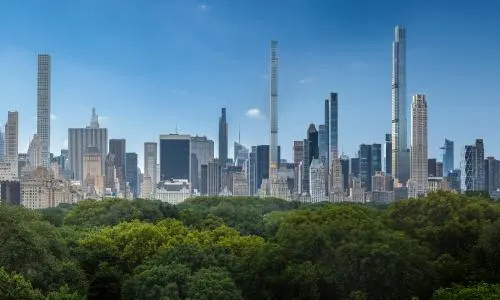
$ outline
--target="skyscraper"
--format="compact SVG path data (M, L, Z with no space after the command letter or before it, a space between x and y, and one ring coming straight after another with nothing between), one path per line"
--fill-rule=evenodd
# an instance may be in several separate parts
M329 131L330 135L329 142L330 143L329 160L330 160L329 165L331 165L333 158L331 157L332 153L338 153L338 93L330 93L329 105L329 112L330 116L329 123Z
M412 129L411 134L412 138L411 149L411 183L409 186L409 197L416 197L427 194L428 188L428 145L427 138L428 140L427 132L428 116L427 103L425 95L419 94L412 97Z
M279 164L278 157L278 64L277 45L277 41L270 41L270 75L269 79L270 89L270 132L269 155L269 175L277 175L277 169Z
M372 152L371 145L361 144L359 148L358 154L359 160L359 176L361 184L361 187L368 191L372 190L371 189L372 173L371 169L372 163L372 157L371 159Z
M326 139L327 150L326 151L326 158L327 168L329 168L331 164L331 162L329 158L330 156L330 110L329 103L330 103L329 99L325 99L324 106L324 111L325 117L324 115L325 120L325 124L327 132Z
M385 137L385 174L387 175L391 175L392 173L392 138L391 134L386 134Z
M132 192L133 196L133 198L137 198L139 190L138 189L139 185L138 184L138 170L137 172L138 166L138 155L135 153L126 153L125 156L125 171L126 181L128 182L129 186L129 190L126 191L128 192Z
M485 173L484 158L485 160L484 153L484 144L483 139L476 139L475 145L476 151L476 160L475 165L476 171L477 185L477 191L486 191Z
M328 129L326 125L320 124L322 125L319 125L318 135L319 157L320 160L327 169L329 168L328 164L329 162L329 158L328 154L329 150L329 145L328 143L329 139L328 135L329 135Z
M181 180L187 180L191 181L190 170L191 172L191 137L187 135L169 134L167 135L160 135L160 168L161 180L168 180L172 179Z
M4 144L4 137L3 130L4 129L0 128L0 162L2 162L4 158L5 145Z
M454 170L454 142L450 140L446 139L445 140L444 145L439 149L443 150L443 160L442 158L443 164L443 174L445 177L448 176L448 173Z
M393 176L401 181L405 181L408 179L409 169L407 151L408 146L407 137L407 122L406 99L406 30L398 25L395 29L395 39L393 43L392 72L392 168Z
M153 187L155 187L158 182L157 175L157 143L155 142L145 142L144 145L144 177L150 177Z
M109 139L109 153L114 154L114 166L116 170L116 177L120 185L120 189L123 191L125 190L126 182L126 139Z
M19 128L19 117L17 111L8 111L8 118L7 122L5 126L5 151L4 162L10 163L11 169L11 173L12 177L16 178L19 174L18 165L18 150Z
M219 142L218 146L219 148L218 155L218 159L221 166L225 167L228 157L228 127L226 115L226 109L224 106L221 110L221 116L219 119Z
M309 148L309 162L312 162L313 159L319 159L319 149L318 132L314 124L310 124L307 132Z
M42 166L46 168L50 167L50 122L51 106L50 99L51 101L50 92L51 60L49 55L45 54L39 54L38 57L37 90L37 135L40 139L41 145Z
M106 128L99 128L98 117L93 109L90 125L85 128L68 128L68 157L69 162L68 169L72 171L72 178L80 181L84 179L83 168L83 157L89 146L97 146L101 155L101 174L105 174L105 166L106 156L108 152L108 133Z
M205 136L191 136L191 154L195 155L195 160L192 159L192 189L201 189L201 165L207 165L210 160L214 159L214 141L209 139Z

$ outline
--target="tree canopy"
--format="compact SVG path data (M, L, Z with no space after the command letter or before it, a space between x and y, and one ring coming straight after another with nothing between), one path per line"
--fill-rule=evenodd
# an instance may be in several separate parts
M500 261L498 257L500 232L500 204L479 195L462 195L440 192L421 198L401 201L382 208L370 205L324 203L312 205L273 198L239 197L197 197L175 206L158 201L110 199L99 201L91 200L39 211L10 206L0 206L0 299L48 299L52 300L115 299L159 299L163 300L242 299L359 299L500 299Z

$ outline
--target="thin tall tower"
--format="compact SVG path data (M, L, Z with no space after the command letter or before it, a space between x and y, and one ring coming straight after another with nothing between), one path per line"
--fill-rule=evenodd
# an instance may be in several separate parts
M278 164L278 151L277 147L278 139L278 95L278 66L277 45L277 41L271 41L270 46L271 50L270 71L270 148L269 153L270 157L269 162L269 175L272 176L276 175L277 168Z
M37 84L37 135L40 139L41 145L41 152L42 166L46 168L50 166L50 114L51 109L50 96L50 91L51 59L49 55L45 54L38 54L38 61Z
M427 136L428 112L427 101L425 95L421 94L413 95L412 106L412 129L411 134L412 138L411 149L411 183L409 191L411 197L417 197L426 194L428 189L428 134Z
M409 164L407 134L407 120L406 97L406 32L404 28L396 25L395 32L395 38L393 43L392 72L392 168L393 176L402 181L407 181L409 173Z

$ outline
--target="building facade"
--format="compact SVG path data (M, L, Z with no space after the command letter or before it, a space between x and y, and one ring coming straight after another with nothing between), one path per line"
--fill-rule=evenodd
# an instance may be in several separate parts
M392 175L400 181L405 182L408 178L409 173L408 154L407 127L406 94L406 30L398 25L395 29L395 37L393 43L392 68L392 155Z
M188 135L169 134L165 135L160 135L160 165L161 181L174 179L179 180L190 180L191 164L191 137Z
M428 141L427 128L428 120L427 101L425 95L419 94L412 97L412 130L411 134L412 138L411 151L411 185L409 185L409 197L416 197L427 194L428 188Z
M51 57L46 54L39 54L38 57L37 88L37 136L39 137L41 145L42 166L46 168L50 167L50 139L51 95Z

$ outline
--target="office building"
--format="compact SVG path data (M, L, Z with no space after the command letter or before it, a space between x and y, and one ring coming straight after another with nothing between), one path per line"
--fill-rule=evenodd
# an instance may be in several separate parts
M207 195L208 191L208 164L205 164L201 165L201 173L200 177L201 177L200 187L200 191L199 191L202 196Z
M376 172L378 172L382 171L382 145L380 144L375 143L371 145L371 173L372 177Z
M411 151L411 185L409 185L409 197L416 197L427 194L428 188L428 141L427 130L428 118L427 101L425 95L419 94L412 97L412 129L411 134L412 138Z
M248 171L248 175L247 173L248 179L249 189L249 193L251 196L256 195L258 190L257 183L257 146L252 146L251 151L249 154L248 167L247 166Z
M443 173L446 177L448 173L454 170L454 142L450 140L446 139L445 138L444 146L440 148L443 152L442 163L443 161Z
M218 152L218 159L221 164L221 166L225 167L227 163L228 155L228 127L226 113L226 109L224 106L221 110L221 115L219 119L219 129Z
M439 177L444 177L443 170L443 163L438 161L437 163L436 161L436 176Z
M125 172L126 164L126 139L109 139L109 153L114 154L114 167L116 171L116 178L120 185L122 191L125 191L126 183L126 170Z
M256 168L255 172L256 176L256 190L260 189L262 185L263 180L265 179L269 179L269 157L270 159L269 150L269 145L259 145L257 146L256 147Z
M138 155L135 153L126 153L125 156L125 175L126 181L128 184L129 189L126 194L132 193L133 197L133 198L137 198L139 194L139 186L138 182L139 178L138 169Z
M94 108L92 111L91 124L85 128L68 128L68 152L69 164L68 169L72 171L73 176L70 176L75 180L81 181L84 179L83 172L83 156L88 147L96 146L101 154L102 170L103 172L105 169L105 164L104 164L108 150L108 132L106 128L99 128L98 117Z
M345 155L341 155L340 158L340 162L342 170L342 175L343 187L344 191L348 191L349 189L349 183L350 165L350 161L349 157Z
M41 145L42 166L45 168L49 168L50 164L50 126L51 104L51 59L49 55L45 54L39 54L38 57L37 88L37 136L39 137Z
M200 189L201 175L201 166L207 164L210 160L214 159L214 141L209 139L205 136L192 136L191 139L191 153L197 158L194 161L192 155L192 180L191 185L193 189Z
M385 164L385 174L390 175L392 175L392 138L391 134L386 134L385 137L385 148L384 150L385 156L384 160Z
M366 191L371 191L372 171L372 159L371 155L372 153L371 149L371 145L361 144L359 148L358 154L359 160L359 176L361 187Z
M301 188L302 184L302 180L300 176L299 176L301 172L299 171L301 166L301 163L303 159L304 155L304 143L303 139L298 141L293 141L293 161L295 166L294 169L294 176L295 180L294 189L295 193L299 194L303 193L299 187L300 186Z
M168 134L166 135L160 135L160 170L161 176L160 180L180 179L185 180L190 180L191 162L191 137L188 135Z
M406 90L406 30L398 25L395 29L395 38L393 42L392 71L392 158L392 175L401 182L407 181L409 175L407 129Z
M500 161L496 159L493 157L487 157L484 162L485 174L485 183L486 187L485 189L490 195L495 191L497 191L500 187Z
M8 162L17 162L18 158L18 148L19 126L19 117L17 111L8 111L8 118L7 122L5 126L5 153L4 160Z
M327 133L326 134L326 143L327 147L326 156L326 165L328 168L331 164L330 157L330 150L331 152L330 145L330 103L329 99L325 99L324 104L324 122L326 129ZM323 145L322 148L324 147Z
M21 197L20 182L18 181L2 181L0 178L0 204L5 205L21 205Z
M428 177L438 177L437 172L437 160L434 158L429 158L428 161Z
M475 145L466 145L463 158L462 182L464 191L480 191L482 192L486 190L485 177L484 154L484 144L482 139L476 139Z
M241 167L245 166L245 164L249 157L249 149L244 146L239 142L234 142L234 162L235 166L239 166Z

